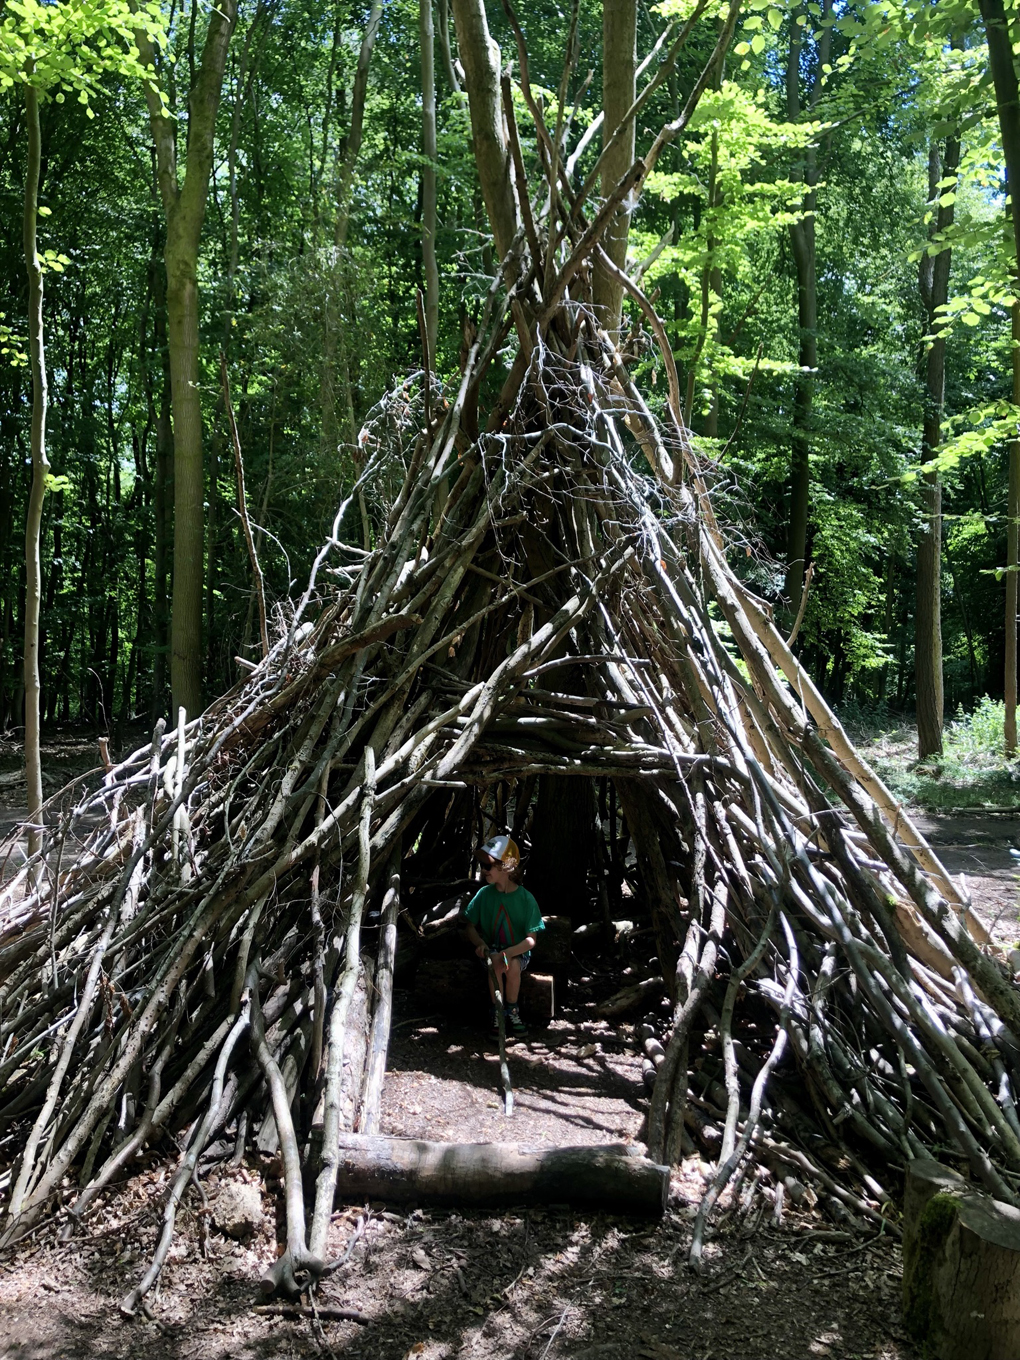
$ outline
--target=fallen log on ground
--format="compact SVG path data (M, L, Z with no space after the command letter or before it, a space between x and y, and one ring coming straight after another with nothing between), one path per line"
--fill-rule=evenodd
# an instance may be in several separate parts
M569 1204L621 1215L660 1217L666 1208L670 1180L670 1168L651 1162L633 1146L623 1144L529 1149L510 1143L445 1143L381 1136L368 1137L346 1136L340 1139L337 1190L338 1202L367 1199L476 1206Z

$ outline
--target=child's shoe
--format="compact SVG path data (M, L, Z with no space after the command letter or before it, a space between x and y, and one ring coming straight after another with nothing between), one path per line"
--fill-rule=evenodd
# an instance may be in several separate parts
M521 1017L518 1004L508 1004L505 1009L506 1030L509 1035L520 1037L526 1036L528 1032L527 1028Z

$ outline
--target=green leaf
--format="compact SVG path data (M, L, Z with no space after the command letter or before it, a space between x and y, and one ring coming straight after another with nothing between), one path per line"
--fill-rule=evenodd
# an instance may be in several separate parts
M757 55L761 54L765 47L765 39L763 35L759 33L753 37L751 44L752 51Z
M783 21L783 15L781 11L775 8L771 8L768 12L767 17L769 23L774 30L779 30Z

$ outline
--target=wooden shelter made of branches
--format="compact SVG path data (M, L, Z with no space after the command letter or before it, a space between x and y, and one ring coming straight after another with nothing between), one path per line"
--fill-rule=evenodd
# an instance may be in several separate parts
M286 1180L287 1245L269 1283L293 1291L323 1272L343 1139L378 1129L398 907L418 847L442 843L455 819L468 856L462 791L503 783L521 804L536 775L611 779L626 813L673 1013L649 1108L648 1155L667 1164L679 1157L688 1087L688 1041L711 997L724 1061L726 1111L718 1164L695 1229L695 1259L707 1214L736 1171L761 1154L779 1154L856 1211L878 1219L890 1166L946 1145L998 1199L1019 1203L1020 1131L1012 1095L1020 1078L1020 995L965 900L904 813L858 756L760 601L731 567L703 466L683 425L674 359L654 307L624 272L615 271L662 355L670 396L652 409L592 301L593 268L616 270L600 245L608 223L648 168L640 161L590 216L560 183L559 146L533 103L549 173L533 208L504 80L504 111L522 215L455 388L444 390L426 365L379 406L361 434L359 478L274 646L231 692L118 765L47 827L47 845L6 886L0 902L0 1182L6 1245L56 1211L70 1232L120 1171L163 1133L188 1131L153 1264L125 1304L132 1309L155 1279L171 1241L175 1210L202 1157L230 1129L233 1147L274 1121ZM784 1129L768 1107L770 1074L784 1061L803 1071L812 1120ZM373 1013L354 1021L367 910L376 905ZM774 1016L754 1052L734 1039L735 1015L752 1002ZM367 1047L352 1090L350 1053L355 1022ZM371 528L363 547L347 541L351 519Z

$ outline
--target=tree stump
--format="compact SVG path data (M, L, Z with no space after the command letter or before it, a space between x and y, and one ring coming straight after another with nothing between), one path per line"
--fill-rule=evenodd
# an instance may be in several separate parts
M660 1218L665 1210L670 1181L670 1168L651 1162L629 1144L528 1149L512 1143L453 1144L383 1136L343 1135L340 1143L337 1201L375 1199L446 1204L492 1205L565 1203L598 1208L603 1212Z
M544 973L551 973L556 979L557 985L562 987L566 985L573 947L573 923L570 917L561 915L543 917L545 928L538 936L533 956L533 965Z
M939 1360L1015 1360L1020 1354L1020 1211L983 1193L973 1192L960 1175L928 1159L916 1159L908 1164L905 1200L904 1264L904 1319L907 1330Z
M539 973L528 970L521 977L520 1003L526 1020L544 1021L551 1020L555 1013L555 983L552 974Z

